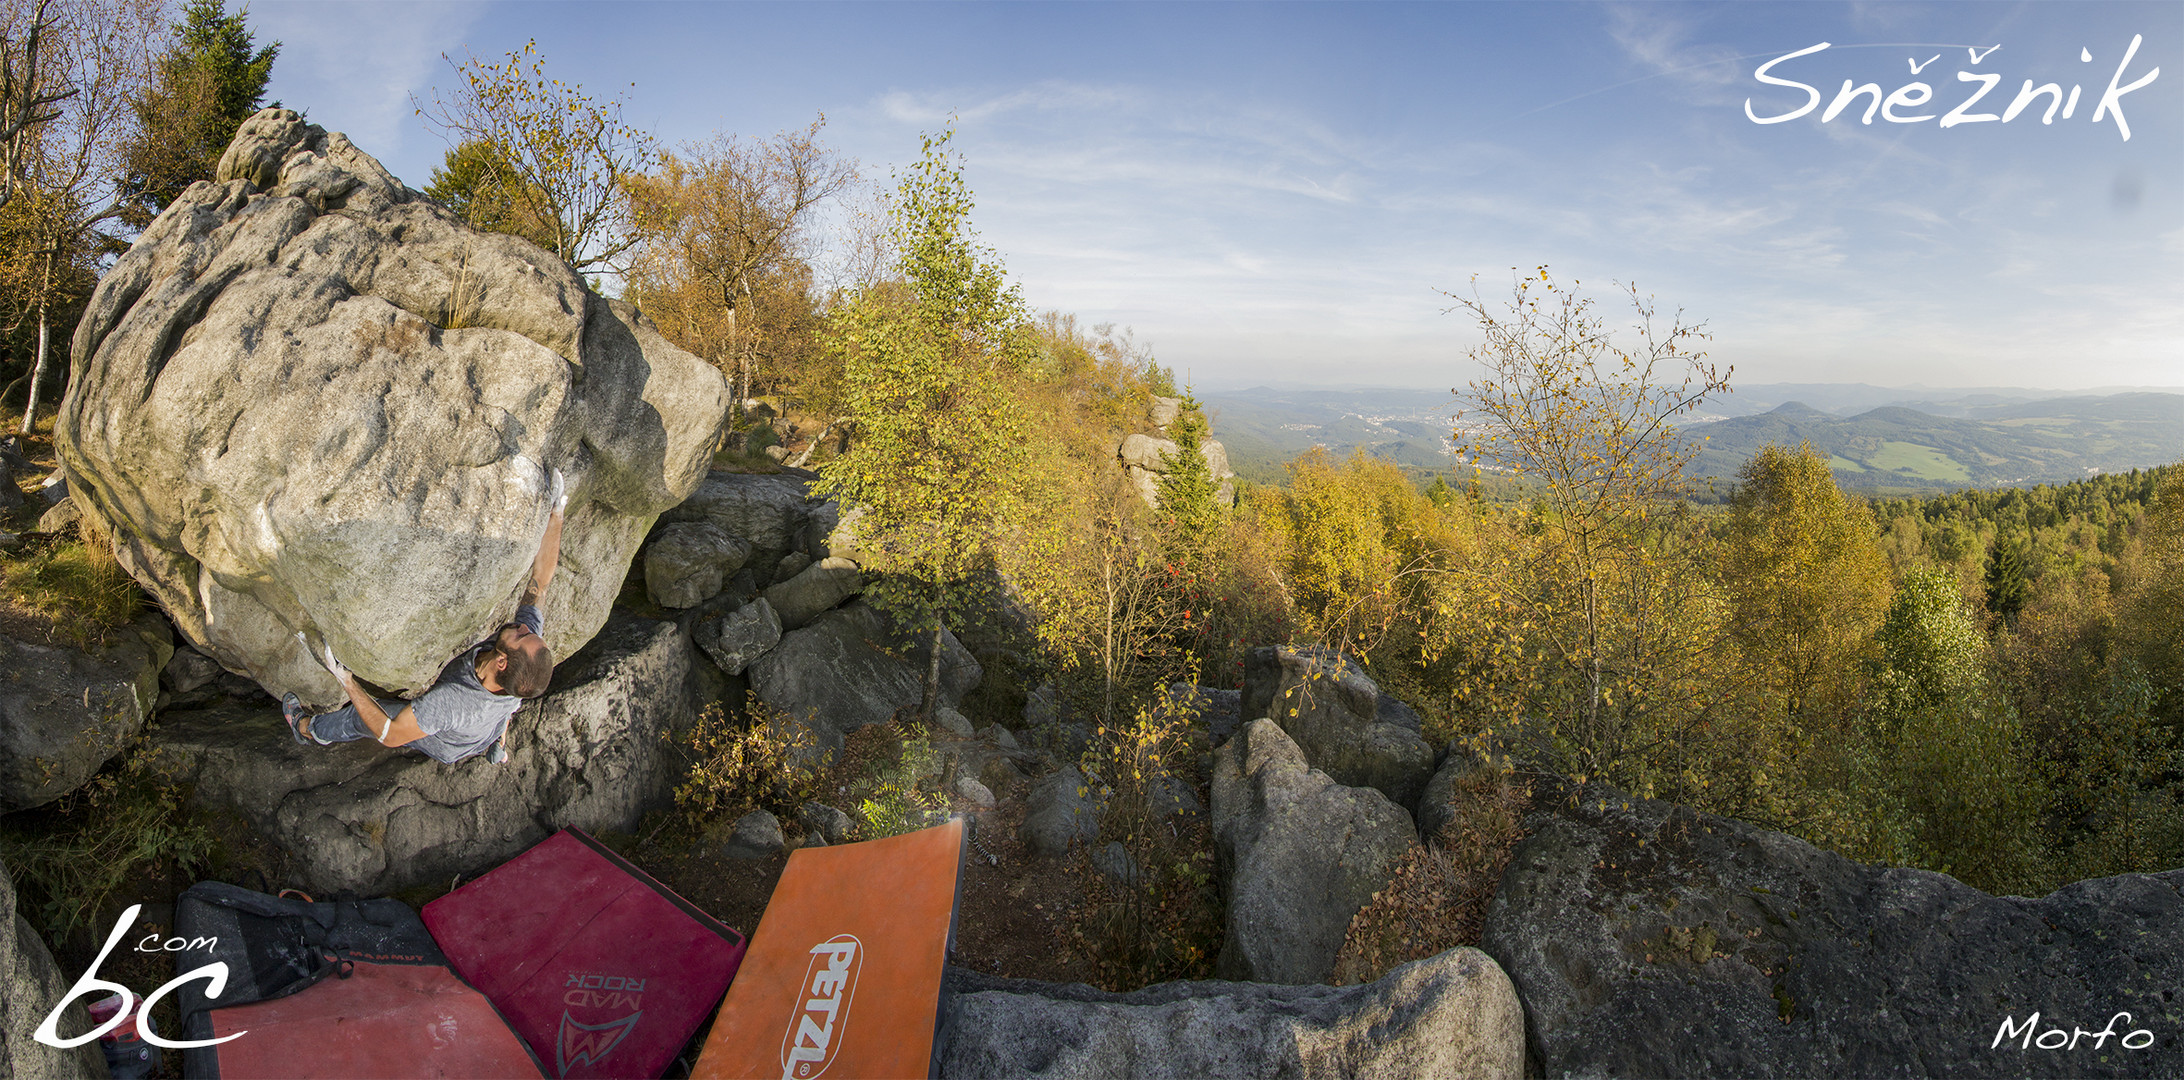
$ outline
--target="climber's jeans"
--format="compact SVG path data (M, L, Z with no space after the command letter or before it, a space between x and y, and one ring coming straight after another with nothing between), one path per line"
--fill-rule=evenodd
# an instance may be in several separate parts
M377 731L367 728L353 703L334 711L314 716L310 724L310 735L319 743L330 744L377 738ZM392 717L409 703L403 701L374 699L387 716Z

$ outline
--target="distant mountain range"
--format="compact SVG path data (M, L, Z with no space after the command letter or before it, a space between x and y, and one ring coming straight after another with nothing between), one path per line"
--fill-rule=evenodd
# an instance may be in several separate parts
M1832 384L1773 384L1748 387L1706 404L1682 425L1687 434L1704 440L1692 472L1726 481L1763 445L1808 442L1827 455L1845 489L1891 494L2056 482L2184 460L2184 391L2136 389L2072 394L2014 388L1944 390ZM1201 394L1236 472L1256 482L1280 483L1286 462L1317 444L1339 457L1357 448L1427 473L1459 469L1447 443L1457 402L1449 392L1408 389L1258 389Z

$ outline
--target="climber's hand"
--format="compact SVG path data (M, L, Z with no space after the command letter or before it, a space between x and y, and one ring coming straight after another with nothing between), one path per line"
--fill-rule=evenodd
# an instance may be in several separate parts
M567 494L564 476L557 467L551 471L550 480L549 499L554 513L560 513L564 511L567 500Z
M338 661L329 645L322 643L319 660L327 670L337 681L346 685L352 676L351 672ZM296 636L308 655L312 651L303 632L298 632Z

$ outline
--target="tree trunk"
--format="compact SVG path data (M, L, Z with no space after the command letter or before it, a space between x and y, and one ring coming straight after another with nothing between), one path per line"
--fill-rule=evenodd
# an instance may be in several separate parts
M934 627L931 642L931 650L926 670L920 710L921 717L929 721L936 717L938 703L940 658L945 627L936 610Z
M26 438L33 433L42 379L49 357L49 322L47 300L52 272L53 252L50 247L46 255L38 304L38 334L35 360L32 368L20 434Z

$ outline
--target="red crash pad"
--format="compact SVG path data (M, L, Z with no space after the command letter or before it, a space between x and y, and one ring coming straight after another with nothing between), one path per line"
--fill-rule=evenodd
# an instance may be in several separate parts
M305 1078L448 1078L458 1080L541 1076L526 1050L486 1000L442 966L354 962L344 977L328 977L293 995L210 1011L214 1037L247 1034L217 1047L217 1076L222 1080L301 1080Z
M758 1077L803 1080L929 1076L944 964L953 936L965 825L959 817L942 826L881 840L798 850L791 855L753 937L752 949L719 1011L692 1078Z
M488 997L552 1076L566 1078L657 1076L666 1068L725 992L744 955L745 940L588 836L570 828L424 908L424 922L456 971Z

